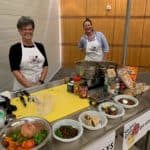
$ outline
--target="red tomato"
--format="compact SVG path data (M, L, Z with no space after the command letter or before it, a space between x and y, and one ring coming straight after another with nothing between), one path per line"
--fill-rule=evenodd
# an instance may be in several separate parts
M25 141L22 143L22 147L24 148L28 148L27 149L35 147L35 141L32 139Z

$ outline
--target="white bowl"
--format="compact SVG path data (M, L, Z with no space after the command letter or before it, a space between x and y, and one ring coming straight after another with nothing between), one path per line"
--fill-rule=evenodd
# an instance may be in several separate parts
M132 108L133 108L137 106L138 106L139 102L138 99L135 98L135 97L128 95L118 95L114 97L114 101L125 108L129 108L127 109ZM129 99L133 101L134 102L136 103L132 105L124 104L118 101L121 99Z
M120 105L113 102L104 102L98 105L98 109L99 111L104 113L108 118L115 119L121 117L125 114L125 112L124 108ZM103 110L102 111L102 107L112 106L112 105L116 107L118 109L118 113L116 115L112 115L108 114Z
M83 128L80 122L77 121L72 119L62 119L64 120L60 120L55 123L54 124L52 127L52 133L54 138L62 142L70 142L74 141L78 139L82 136L83 132ZM62 126L64 125L69 125L77 129L78 131L78 135L72 138L67 139L59 137L55 134L55 131Z
M93 110L89 111L86 111L80 114L78 120L79 118L80 123L81 121L82 126L90 130L97 130L102 128L106 126L108 121L105 115L104 117L104 113L103 115L102 113L97 111L91 111ZM87 115L87 114L91 116L98 116L100 119L100 123L96 126L95 127L86 125L83 120L84 120L84 116Z

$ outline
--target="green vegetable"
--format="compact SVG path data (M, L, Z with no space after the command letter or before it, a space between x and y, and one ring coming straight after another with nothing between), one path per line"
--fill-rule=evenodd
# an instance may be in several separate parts
M28 140L28 138L27 137L23 137L20 132L22 131L18 130L14 130L14 131L7 135L7 136L12 138L12 140L16 142L21 143L24 141Z
M17 141L19 143L21 143L29 139L29 138L21 136L20 137Z
M60 129L57 129L55 132L55 134L59 137L63 137L62 133L61 133Z
M13 140L14 141L18 141L20 137L20 130L17 130L13 131L10 135L10 136Z
M40 131L33 136L33 138L35 142L37 145L41 143L46 137L48 133L46 130L42 130Z

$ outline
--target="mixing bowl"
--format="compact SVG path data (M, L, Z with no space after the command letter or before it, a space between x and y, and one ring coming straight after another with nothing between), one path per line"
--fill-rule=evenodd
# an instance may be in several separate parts
M30 123L37 124L42 130L46 130L47 131L47 135L46 136L41 143L40 143L33 148L31 149L34 150L38 150L43 147L51 140L52 134L51 127L48 121L42 118L32 116L30 117L26 117L18 119L15 120L11 122L0 131L0 149L3 150L7 150L7 148L3 145L3 141L6 136L14 132L15 130L20 129L21 129L22 126L26 123Z

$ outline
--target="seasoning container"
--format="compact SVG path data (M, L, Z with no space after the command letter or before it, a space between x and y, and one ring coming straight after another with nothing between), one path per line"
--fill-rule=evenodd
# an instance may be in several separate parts
M88 85L86 81L82 82L84 83L80 83L79 90L79 94L80 98L87 98L88 96Z
M108 94L108 78L106 72L105 74L104 83L103 90L104 94Z
M73 77L74 85L74 94L77 94L78 96L79 92L79 86L81 82L81 78L78 74L77 76Z
M120 83L119 78L116 78L115 83L116 81L115 94L116 95L118 95L120 91Z
M69 81L67 84L67 91L73 93L74 93L74 81Z
M6 114L4 110L2 109L0 109L0 128L2 128L4 126L6 118Z

